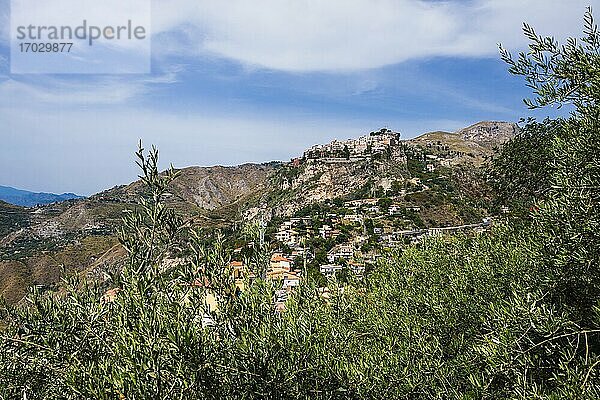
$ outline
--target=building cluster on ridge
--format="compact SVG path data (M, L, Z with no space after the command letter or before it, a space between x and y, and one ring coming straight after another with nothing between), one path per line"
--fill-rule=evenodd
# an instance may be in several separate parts
M395 249L419 242L425 237L460 232L481 233L491 226L491 218L485 217L475 223L455 224L433 224L423 221L432 202L426 199L434 199L439 193L433 193L432 186L447 178L449 168L460 162L473 160L480 156L478 146L462 145L457 147L453 141L459 134L439 133L426 134L416 139L402 141L400 133L385 128L356 139L335 140L327 144L313 146L306 150L301 157L291 160L290 167L299 167L304 164L327 168L327 164L360 162L366 160L397 160L401 157L407 162L410 174L396 179L388 179L387 186L383 185L352 199L344 199L342 195L332 199L326 199L319 211L311 210L309 214L299 212L275 223L274 230L268 236L271 241L271 260L264 278L276 282L274 301L276 311L284 311L286 302L289 296L311 272L323 275L323 298L327 297L327 279L337 279L342 272L361 278L388 249ZM478 128L461 133L478 140L496 135L494 129L484 130ZM422 200L409 200L408 196L416 196ZM448 134L452 140L446 141ZM238 282L243 285L241 277Z
M340 140L335 140L327 144L321 145L315 145L306 150L303 155L302 160L309 162L317 160L324 161L337 161L344 160L353 161L362 160L382 155L400 143L400 133L389 130L384 128L376 132L372 132L368 135L356 139Z

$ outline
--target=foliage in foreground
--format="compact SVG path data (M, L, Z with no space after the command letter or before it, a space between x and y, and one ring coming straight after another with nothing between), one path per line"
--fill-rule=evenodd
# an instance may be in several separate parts
M435 240L381 265L361 287L332 288L333 296L327 303L317 296L315 288L307 285L288 302L288 311L277 315L272 308L272 286L261 280L239 296L230 298L220 314L213 315L216 325L203 327L202 318L205 314L199 292L185 284L195 274L182 265L156 275L150 272L122 279L123 290L113 303L102 303L99 288L73 289L60 300L38 297L26 313L13 316L15 331L6 332L12 340L3 343L1 385L4 398L14 398L25 390L30 398L139 398L483 398L529 398L554 394L560 398L594 398L599 396L597 364L600 360L596 349L590 348L595 336L578 326L563 310L544 301L545 294L537 260L539 255L527 236L500 227L493 235ZM225 265L218 246L207 251L203 260Z
M130 255L128 265L102 283L83 283L73 280L63 293L31 293L24 307L5 307L2 316L8 323L0 341L0 398L144 399L267 398L447 398L465 399L546 398L600 399L600 228L600 176L598 90L600 38L589 12L586 17L586 40L582 46L570 42L565 48L528 30L532 42L531 53L513 62L508 53L503 54L515 73L524 75L539 97L531 106L573 101L576 110L572 117L548 126L536 124L524 128L544 132L544 147L530 160L522 152L523 146L536 142L519 135L496 160L494 166L515 167L506 174L498 167L492 177L505 194L523 191L526 212L480 236L434 238L401 254L391 254L363 281L354 281L342 288L331 282L331 298L325 299L310 279L288 300L286 312L276 313L273 306L274 283L261 279L269 259L264 246L258 246L247 263L259 279L240 292L230 277L228 258L218 238L209 245L161 202L175 173L157 174L155 150L146 158L138 154L149 194L125 220L121 240ZM210 293L219 297L218 311L209 310L203 299ZM545 180L532 182L537 175Z

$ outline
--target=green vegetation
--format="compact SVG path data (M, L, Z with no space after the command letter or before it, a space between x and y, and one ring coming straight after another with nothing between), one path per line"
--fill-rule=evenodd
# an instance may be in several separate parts
M24 227L28 225L29 221L29 212L25 209L21 207L12 205L4 202L0 201L0 237L3 237L14 231Z
M526 28L531 50L514 61L507 52L502 52L513 73L523 75L537 97L527 102L531 107L571 102L575 108L572 117L557 122L531 123L496 156L489 169L499 204L520 209L489 232L476 236L444 236L387 256L360 282L345 273L340 282L328 281L329 292L324 292L318 279L308 279L287 298L285 311L273 309L274 284L263 278L269 256L259 228L246 229L257 244L246 261L257 279L247 279L244 291L237 290L229 266L230 257L219 238L209 241L165 205L163 198L176 172L157 173L157 152L137 153L149 194L125 219L120 237L129 259L123 269L100 282L71 279L64 291L43 293L34 290L22 306L3 308L2 317L6 324L0 338L0 398L135 399L287 398L600 399L600 153L600 98L600 36L589 11L586 15L585 37L581 45L571 39L564 48ZM538 133L546 139L534 158L523 152ZM306 215L328 211L320 206L305 210ZM208 307L208 296L216 296L218 308ZM532 175L548 177L532 183Z

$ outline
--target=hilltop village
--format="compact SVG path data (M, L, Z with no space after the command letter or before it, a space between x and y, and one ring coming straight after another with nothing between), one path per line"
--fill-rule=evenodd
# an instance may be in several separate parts
M400 133L394 132L388 129L382 129L377 132L371 132L368 136L364 136L357 139L350 139L343 141L334 140L328 144L320 145L315 145L304 152L302 159L295 159L291 162L297 164L302 161L311 162L320 162L324 163L333 162L350 162L363 161L372 158L381 158L389 154L400 145Z
M374 169L381 169L381 165L400 165L405 169L403 175L380 176L379 180L350 192L334 193L324 201L310 204L285 217L274 217L265 227L267 240L271 243L272 259L265 277L280 281L281 285L277 303L282 305L288 293L294 289L304 277L309 276L326 286L328 279L344 280L362 277L384 253L416 243L429 236L460 232L475 234L488 229L492 222L489 210L480 208L463 195L456 186L456 170L462 166L477 163L481 155L453 145L446 140L422 137L417 141L402 141L400 133L382 129L357 139L335 140L328 144L311 146L300 158L293 159L286 167L295 180L302 180L307 171L321 168L330 169L337 165L367 166ZM240 246L234 251L235 265L239 267L243 265L244 246ZM480 139L495 134L477 127ZM294 188L294 181L284 187Z

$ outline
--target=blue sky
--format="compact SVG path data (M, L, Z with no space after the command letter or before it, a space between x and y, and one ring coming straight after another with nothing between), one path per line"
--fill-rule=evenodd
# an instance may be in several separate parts
M426 1L408 0L268 0L219 2L207 0L156 0L152 5L152 75L26 75L10 74L8 32L9 1L0 0L0 153L0 184L38 191L92 193L136 179L132 156L138 140L159 146L164 167L171 161L176 167L287 160L314 143L357 136L384 126L400 131L406 139L431 130L455 130L481 120L517 121L520 117L554 115L553 110L531 113L521 102L529 93L520 78L510 76L499 59L496 45L500 42L515 52L527 46L519 30L523 21L528 21L542 33L562 38L580 33L585 5L599 5L599 1L517 0Z

